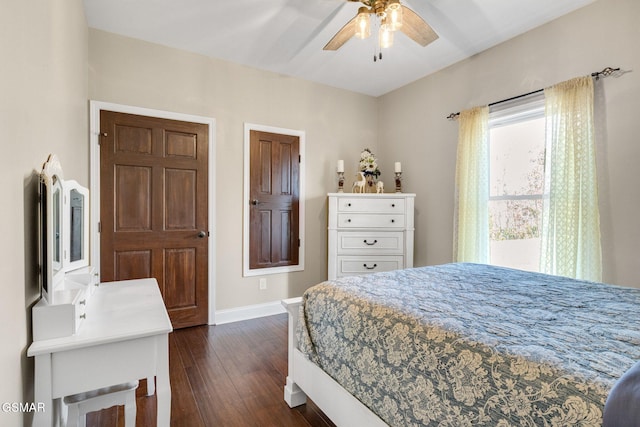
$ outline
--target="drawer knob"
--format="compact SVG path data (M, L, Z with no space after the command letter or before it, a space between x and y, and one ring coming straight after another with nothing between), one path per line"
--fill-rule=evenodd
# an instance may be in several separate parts
M86 299L84 300L79 301L79 304L82 305L86 305Z
M347 219L347 223L348 221L350 224L351 220L352 219Z
M377 242L377 240L372 241L374 242L368 242L365 238L364 243L367 245L371 246L376 244Z
M373 264L373 266L369 267L366 263L362 265L365 266L363 267L369 270L372 270L376 268L377 266L377 264Z
M86 319L86 313L81 315L78 317L81 319Z
M392 202L391 207L395 207L395 204L393 203Z
M395 223L395 219L391 219L391 222L394 223Z
M351 203L347 203L347 206L350 207L351 207Z

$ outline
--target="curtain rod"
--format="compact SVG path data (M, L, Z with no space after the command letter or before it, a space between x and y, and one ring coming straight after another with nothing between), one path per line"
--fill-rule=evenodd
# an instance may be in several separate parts
M597 80L601 77L607 77L611 75L616 72L620 71L620 67L616 68L607 67L600 71L591 73L591 76ZM540 89L531 92L494 102L487 105L490 107L502 103L514 100L538 93L544 91L544 89ZM454 120L460 115L460 111L455 113L452 113L445 118L449 120Z

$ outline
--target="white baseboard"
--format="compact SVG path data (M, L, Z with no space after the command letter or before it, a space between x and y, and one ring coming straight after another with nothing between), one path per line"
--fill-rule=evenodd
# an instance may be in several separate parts
M222 324L246 320L273 315L287 313L280 301L274 301L274 302L252 305L216 311L215 316L215 324Z

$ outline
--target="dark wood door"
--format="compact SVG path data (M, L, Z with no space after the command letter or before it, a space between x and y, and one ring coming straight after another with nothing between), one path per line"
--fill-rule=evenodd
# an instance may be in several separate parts
M250 248L249 263L251 269L299 265L299 168L300 162L299 149L299 137L252 130L250 134Z
M208 125L163 119L106 111L100 111L101 133L100 161L101 281L109 281L153 277L157 279L174 328L206 324L208 317Z

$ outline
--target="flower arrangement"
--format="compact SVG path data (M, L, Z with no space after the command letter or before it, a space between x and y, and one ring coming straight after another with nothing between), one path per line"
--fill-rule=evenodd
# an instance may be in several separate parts
M376 179L382 174L378 168L377 161L374 154L372 153L370 149L366 148L361 152L359 164L359 170L364 173L365 176L371 176Z

